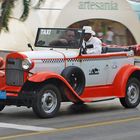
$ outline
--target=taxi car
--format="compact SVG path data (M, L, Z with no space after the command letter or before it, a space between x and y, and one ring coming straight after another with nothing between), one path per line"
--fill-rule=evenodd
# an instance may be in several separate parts
M75 104L81 104L89 102L102 101L112 99L119 98L122 105L126 108L133 108L137 107L140 102L140 67L135 65L134 55L133 51L128 49L104 48L102 54L82 54L83 47L82 46L83 35L84 31L77 29L49 28L39 28L37 32L35 43L35 47L33 48L29 45L33 51L23 52L17 52L11 53L7 56L6 60L5 69L5 85L0 88L0 110L2 111L6 105L11 105L32 107L35 114L39 117L43 118L47 118L54 117L60 109L61 102L72 102ZM70 41L67 41L66 34L69 30L73 35Z

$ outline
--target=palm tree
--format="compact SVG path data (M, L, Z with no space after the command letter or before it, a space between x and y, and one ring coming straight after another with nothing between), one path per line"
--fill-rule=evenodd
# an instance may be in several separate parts
M9 20L11 16L12 12L12 10L15 6L15 2L18 0L0 0L1 4L1 10L0 8L1 13L0 20L0 31L3 30L7 31L9 30L8 26ZM24 21L26 20L29 14L30 8L30 6L31 0L22 0L23 6L24 7L23 10L22 14L19 20ZM33 8L35 8L39 7L41 3L45 1L46 0L38 0L38 2L36 6Z

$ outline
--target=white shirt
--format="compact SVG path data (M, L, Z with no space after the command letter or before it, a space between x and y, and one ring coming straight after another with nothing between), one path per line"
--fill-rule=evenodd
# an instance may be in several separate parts
M107 36L106 40L109 41L113 41L113 39L114 33L112 31L108 31L106 35L107 35Z
M102 50L102 43L100 39L96 37L94 37L92 36L87 42L83 40L83 43L82 44L84 48L89 45L93 45L93 48L87 48L87 54L101 54Z

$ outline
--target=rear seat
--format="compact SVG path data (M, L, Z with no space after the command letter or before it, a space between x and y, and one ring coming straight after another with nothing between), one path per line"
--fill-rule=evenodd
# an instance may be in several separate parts
M120 52L129 51L131 50L129 48L125 48L113 47L115 48L111 47L102 47L102 53L116 52Z

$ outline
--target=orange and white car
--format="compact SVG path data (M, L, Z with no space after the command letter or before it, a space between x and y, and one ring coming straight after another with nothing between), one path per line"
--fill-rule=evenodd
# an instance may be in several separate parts
M35 43L35 47L33 51L12 53L8 55L6 59L5 70L5 85L0 88L0 110L3 110L6 105L11 105L32 107L36 115L42 118L54 117L58 111L60 107L61 102L72 102L76 104L80 104L88 102L102 101L117 98L119 98L122 105L127 108L132 108L137 107L140 102L140 67L135 65L134 55L132 50L124 49L123 48L118 50L111 48L113 50L104 49L102 54L97 55L93 54L82 54L82 37L84 31L80 30L72 29L62 29L58 28L54 29L43 28L39 28L37 34ZM65 32L69 30L75 32L74 40L69 44L65 41Z

